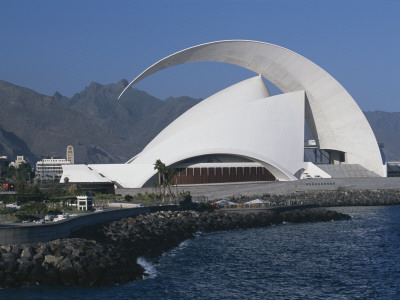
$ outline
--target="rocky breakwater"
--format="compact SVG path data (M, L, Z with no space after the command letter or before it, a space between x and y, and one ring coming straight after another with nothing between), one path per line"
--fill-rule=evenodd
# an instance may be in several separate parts
M332 191L309 191L278 195L271 195L267 193L263 194L245 195L235 195L228 198L228 200L241 204L258 198L269 201L272 206L285 206L297 204L310 204L323 207L346 206L368 206L391 205L400 205L400 189L372 190L347 190L339 189Z
M349 216L332 211L321 209L308 209L279 212L269 210L256 212L240 211L233 212L215 211L198 212L194 211L158 212L119 220L105 225L83 229L73 234L72 238L60 239L45 243L0 246L0 287L9 287L43 284L48 285L75 285L88 286L109 285L126 282L142 278L145 270L136 262L138 257L159 255L164 251L176 246L184 240L193 237L196 232L207 232L268 226L285 222L309 222L339 220L348 220Z
M141 278L143 270L133 261L129 257L123 256L121 252L116 250L112 245L99 243L93 240L74 238L55 240L50 242L29 244L0 246L0 287L8 287L25 286L42 284L47 285L78 285L87 286L112 284L114 282L126 282L135 279Z

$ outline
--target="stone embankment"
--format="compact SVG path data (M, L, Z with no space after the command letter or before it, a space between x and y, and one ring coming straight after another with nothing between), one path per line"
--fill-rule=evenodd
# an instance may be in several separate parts
M196 232L207 232L268 226L285 222L309 222L351 219L346 215L323 209L308 209L279 212L272 210L242 213L238 212L211 211L199 212L193 211L159 212L126 218L103 225L84 229L74 233L73 237L42 243L0 246L0 287L10 287L43 284L48 285L70 285L93 286L118 284L142 278L144 271L142 267L136 263L137 257L158 255L165 251L176 246L184 240L193 237Z
M271 195L267 193L248 196L236 195L226 198L229 200L238 203L243 203L257 198L270 201L273 206L284 206L296 204L310 204L322 207L347 206L367 206L390 205L400 205L400 189L393 189L391 190L354 190L316 191L300 192L282 195Z

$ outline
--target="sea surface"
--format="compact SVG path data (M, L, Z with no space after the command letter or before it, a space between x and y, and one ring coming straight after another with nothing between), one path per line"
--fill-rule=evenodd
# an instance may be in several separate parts
M334 209L351 215L353 220L300 224L286 224L264 228L211 233L198 233L194 239L190 239L156 259L140 259L140 263L145 266L148 274L145 279L118 286L95 288L47 287L43 286L0 290L0 300L13 299L93 299L97 300L124 299L355 299L400 299L400 206L385 207L347 207Z

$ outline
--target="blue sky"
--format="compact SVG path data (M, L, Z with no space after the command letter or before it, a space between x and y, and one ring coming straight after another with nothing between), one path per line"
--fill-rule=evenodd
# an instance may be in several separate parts
M333 1L295 0L270 1L266 0L150 0L138 1L116 0L112 1L96 0L63 1L59 0L0 0L0 79L32 89L43 94L52 95L57 91L69 97L83 89L94 81L104 84L113 83L125 78L129 81L156 61L179 50L199 44L218 40L235 39L256 40L276 44L297 52L322 67L342 84L364 110L400 111L400 98L398 94L400 75L400 0L337 0ZM236 66L214 63L196 63L171 68L155 74L139 83L137 87L161 99L169 97L186 95L197 98L204 98L230 85L255 75Z

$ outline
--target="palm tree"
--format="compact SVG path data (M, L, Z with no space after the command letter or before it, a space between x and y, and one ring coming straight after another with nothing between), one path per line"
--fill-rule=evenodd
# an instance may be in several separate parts
M164 184L165 180L165 173L167 170L166 165L159 159L155 162L154 166L154 170L157 170L158 172L158 177L159 181L158 184L160 188L160 196L161 194L161 186L164 186L164 195L163 200L164 202L165 192L165 188ZM162 177L162 181L161 179Z
M154 200L158 200L160 199L160 195L159 191L161 188L159 184L157 183L159 182L153 182L152 185L153 189L155 192L154 194L156 195L156 199Z
M176 174L177 176L178 171L174 168L167 168L165 174L166 172L165 180L165 184L168 188L170 197L170 201L171 203L171 198L173 194L171 190L171 186L174 185L174 181Z

